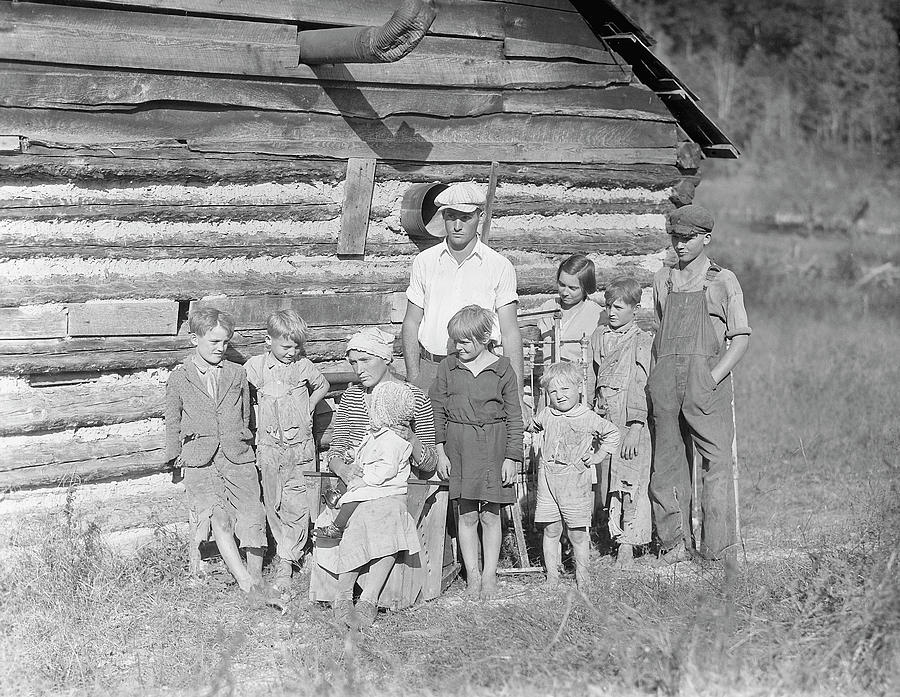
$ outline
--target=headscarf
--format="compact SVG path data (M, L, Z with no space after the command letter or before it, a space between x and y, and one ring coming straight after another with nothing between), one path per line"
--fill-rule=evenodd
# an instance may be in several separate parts
M348 342L346 351L357 350L383 359L389 363L393 358L393 352L394 336L376 327L367 327L351 336Z

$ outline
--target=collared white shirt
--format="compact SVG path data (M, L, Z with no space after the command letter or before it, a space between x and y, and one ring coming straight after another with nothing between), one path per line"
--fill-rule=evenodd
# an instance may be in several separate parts
M198 372L205 382L208 395L215 401L218 397L218 387L221 377L222 367L221 363L213 365L207 362L197 354L195 353L193 357L194 364Z
M448 353L447 323L454 314L467 305L474 304L496 312L498 308L517 301L516 274L510 261L483 243L479 238L469 256L459 264L452 255L445 241L418 254L413 262L406 299L425 310L417 337L422 346L432 354L443 355ZM493 339L500 341L499 323L495 321Z

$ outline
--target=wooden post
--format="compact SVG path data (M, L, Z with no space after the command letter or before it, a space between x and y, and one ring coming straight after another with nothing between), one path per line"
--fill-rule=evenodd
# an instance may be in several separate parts
M591 396L587 394L588 378L587 380L589 365L588 354L590 339L585 333L580 341L582 368L582 376L581 391L584 398L584 403L586 406L590 406Z
M497 181L497 174L499 166L499 162L493 161L491 165L488 188L486 195L486 200L484 216L485 216L482 228L481 239L484 243L489 239Z
M735 533L737 541L743 546L740 521L739 500L739 470L737 452L736 429L736 420L734 388L733 374L729 374L729 379L731 383L732 392L731 405L733 428L732 455L733 459L733 487L735 518Z
M362 158L349 158L344 185L344 198L340 233L337 249L337 255L363 256L365 252L366 239L373 193L376 163L374 159Z

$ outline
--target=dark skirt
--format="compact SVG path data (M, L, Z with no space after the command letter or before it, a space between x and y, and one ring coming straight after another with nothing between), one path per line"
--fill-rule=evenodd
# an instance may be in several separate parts
M502 465L505 458L507 440L506 421L478 426L453 422L448 422L445 451L451 465L449 480L449 499L466 499L511 505L516 499L515 486L503 486L501 476Z

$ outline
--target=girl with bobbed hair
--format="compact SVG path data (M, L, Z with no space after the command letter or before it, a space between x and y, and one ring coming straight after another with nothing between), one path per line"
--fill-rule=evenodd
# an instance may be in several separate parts
M583 254L573 254L559 265L556 276L558 296L545 302L539 309L545 311L558 310L562 313L560 342L561 346L560 355L557 360L577 362L582 360L581 341L584 337L590 337L599 324L602 308L588 296L596 291L595 264ZM552 317L542 317L538 324L542 338L549 339L553 324Z

